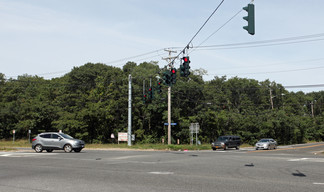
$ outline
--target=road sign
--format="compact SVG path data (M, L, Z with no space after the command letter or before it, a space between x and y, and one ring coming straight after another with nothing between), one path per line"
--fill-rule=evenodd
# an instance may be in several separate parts
M119 132L118 135L118 141L128 141L128 134L123 132Z
M173 125L177 125L177 123L171 123L171 127ZM164 125L168 125L168 123L164 123Z

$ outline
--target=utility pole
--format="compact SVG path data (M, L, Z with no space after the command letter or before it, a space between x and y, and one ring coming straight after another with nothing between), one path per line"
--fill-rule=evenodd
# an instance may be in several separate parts
M314 102L312 100L311 104L311 108L312 118L314 118Z
M270 99L272 110L274 109L273 102L272 97L273 99L272 95L272 91L270 87Z
M171 145L171 86L169 86L168 89L168 145ZM162 59L167 61L169 64L170 69L172 67L173 63L171 63L172 60L176 58L177 57L171 57L172 52L173 53L176 53L176 51L173 51L169 49L165 49L165 51L169 52L169 57L166 58L162 58Z
M132 109L131 107L132 103L131 99L132 93L131 88L132 84L131 79L132 81L131 74L129 74L129 92L128 107L128 146L131 146L131 141L132 137L131 135L132 131L131 133L132 121Z

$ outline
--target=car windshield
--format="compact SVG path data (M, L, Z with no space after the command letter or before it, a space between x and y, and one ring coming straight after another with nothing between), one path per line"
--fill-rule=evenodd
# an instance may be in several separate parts
M228 137L226 137L222 136L218 138L217 141L227 141L228 139Z
M265 142L269 142L269 139L262 139L258 142L262 142L260 143Z
M60 133L59 135L63 137L64 138L68 139L72 139L74 138L66 134Z

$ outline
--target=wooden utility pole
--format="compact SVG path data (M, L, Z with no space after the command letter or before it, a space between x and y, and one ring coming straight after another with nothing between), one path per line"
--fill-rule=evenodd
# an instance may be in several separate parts
M272 100L273 96L272 98L272 91L270 87L270 99L272 110L274 109L273 102L273 98Z
M169 86L168 89L168 145L171 145L171 86ZM171 63L172 60L176 58L177 57L171 57L172 52L173 53L176 53L176 51L173 51L169 49L165 49L165 51L169 52L169 57L165 58L161 58L169 63L169 66L171 69L170 64L172 67L173 63Z

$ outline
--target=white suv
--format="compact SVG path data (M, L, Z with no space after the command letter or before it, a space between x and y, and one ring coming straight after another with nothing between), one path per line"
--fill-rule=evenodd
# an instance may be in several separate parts
M50 132L46 132L48 133L43 133L39 134L34 138L32 140L32 148L38 153L43 152L41 151L46 150L47 152L51 152L54 150L63 150L66 152L72 152L73 149L76 152L80 152L85 146L85 142L81 140L75 139L72 137L66 134L62 133Z

